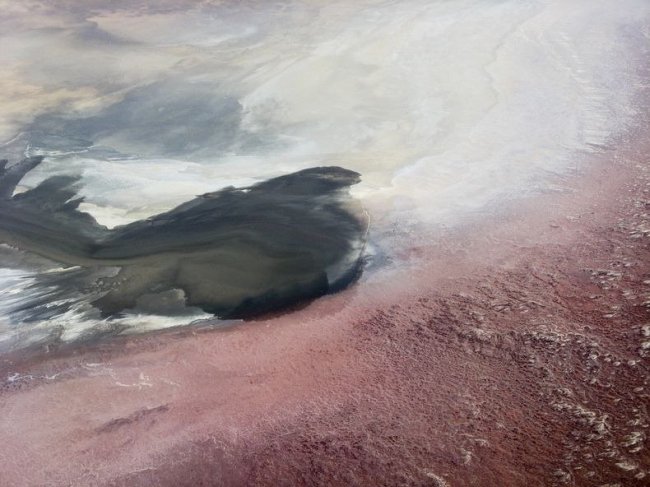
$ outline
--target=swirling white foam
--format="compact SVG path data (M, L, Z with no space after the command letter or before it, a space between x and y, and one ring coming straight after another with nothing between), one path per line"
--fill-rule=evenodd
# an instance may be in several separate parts
M586 154L603 151L635 123L635 97L644 81L636 70L650 39L650 3L644 0L506 0L390 1L362 0L358 1L216 2L174 9L94 9L85 21L131 46L87 46L42 29L38 36L51 36L52 51L65 58L79 56L83 65L53 70L53 61L37 50L35 37L25 34L31 28L52 24L52 16L12 12L7 35L12 41L1 57L10 68L3 78L7 87L30 86L30 96L17 92L33 113L68 109L73 115L97 113L126 96L131 86L143 86L173 77L173 83L212 85L215 97L234 97L241 106L240 134L264 136L268 142L252 148L228 147L209 156L195 153L141 157L121 146L120 135L110 134L94 143L129 154L95 159L92 151L48 152L53 157L24 181L30 187L50 174L80 172L86 209L110 227L156 213L201 193L232 184L240 185L306 167L336 164L361 172L364 180L355 190L379 225L408 220L427 225L450 224L489 205L529 195L549 187L551 176L573 169ZM28 123L19 105L4 96L11 109L0 126L10 139Z

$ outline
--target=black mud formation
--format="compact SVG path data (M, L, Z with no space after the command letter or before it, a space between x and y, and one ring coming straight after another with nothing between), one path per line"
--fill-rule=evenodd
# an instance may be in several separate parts
M105 316L117 315L154 296L174 291L183 296L185 306L197 307L223 318L246 318L294 305L343 288L355 280L360 272L367 222L359 205L349 194L348 188L361 180L359 174L339 167L316 167L268 180L247 188L228 188L199 196L165 213L112 229L102 226L90 215L77 209L83 199L76 196L77 177L57 176L49 178L31 190L14 195L15 188L25 174L42 162L42 157L31 157L11 166L0 160L0 243L61 263L68 271L42 276L35 285L48 290L39 294L41 301L49 299L60 304L69 293L83 294ZM57 304L46 307L50 314L61 306ZM107 276L106 268L115 268L118 272Z

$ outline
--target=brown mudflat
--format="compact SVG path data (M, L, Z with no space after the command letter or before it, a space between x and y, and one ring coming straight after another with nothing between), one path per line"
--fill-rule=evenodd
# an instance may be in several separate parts
M434 237L428 245L411 246L402 253L400 266L368 276L355 287L290 314L222 329L187 329L8 355L1 360L3 387L0 393L0 485L208 486L213 485L643 485L650 480L649 426L650 384L650 201L649 144L640 142L605 152L588 173L561 182L564 192L537 197L509 212Z

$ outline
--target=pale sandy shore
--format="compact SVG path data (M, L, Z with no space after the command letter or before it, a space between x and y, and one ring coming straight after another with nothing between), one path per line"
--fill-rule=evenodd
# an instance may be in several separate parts
M14 486L373 485L642 485L650 479L650 251L650 133L645 125L632 138L588 158L577 173L557 180L562 190L526 200L505 212L436 236L429 244L405 249L402 265L370 275L353 288L286 315L221 329L191 328L17 353L0 358L0 485Z

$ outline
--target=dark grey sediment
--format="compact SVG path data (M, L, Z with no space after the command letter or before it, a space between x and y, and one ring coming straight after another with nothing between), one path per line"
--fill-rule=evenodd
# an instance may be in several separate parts
M359 204L349 194L348 188L361 180L358 173L338 167L316 167L271 179L246 188L229 187L199 196L161 214L111 229L99 224L91 215L78 209L83 199L77 196L78 177L53 176L29 191L13 195L14 191L23 176L42 162L43 157L31 157L9 167L5 161L0 168L0 242L76 269L58 276L54 283L51 276L41 278L42 287L55 288L58 300L67 293L84 294L103 315L111 316L136 307L141 299L172 290L182 290L186 304L225 318L243 318L276 310L344 288L359 276L367 221ZM116 268L116 275L106 275L106 268Z

